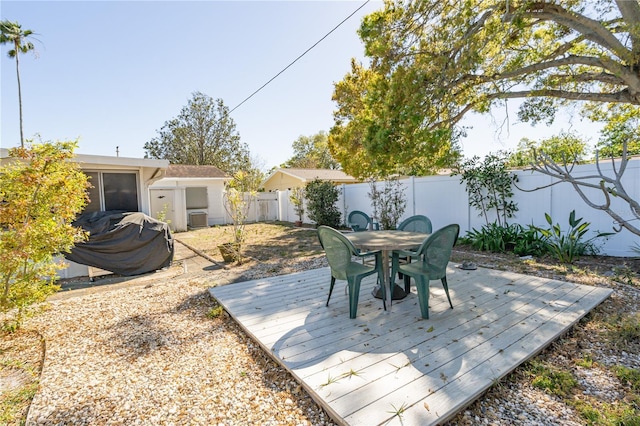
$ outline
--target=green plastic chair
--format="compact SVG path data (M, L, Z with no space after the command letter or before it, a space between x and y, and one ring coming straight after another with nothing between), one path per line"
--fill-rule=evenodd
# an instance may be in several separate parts
M355 232L367 231L369 229L369 225L373 223L371 219L365 212L355 210L349 213L347 223L350 228Z
M423 215L415 215L406 219L399 224L396 228L399 230L429 234L432 232L432 224L429 218Z
M382 260L380 251L362 253L343 235L339 231L327 226L318 226L318 234L320 242L325 251L331 270L331 282L326 305L328 307L330 299L336 280L347 280L349 299L349 314L352 319L356 317L361 281L365 277L377 273L378 275L378 282L381 282L382 272ZM375 257L375 265L371 266L353 261L353 257L357 257L362 258L371 256ZM386 306L384 298L384 286L381 286L383 290L383 306L386 311Z
M429 297L429 280L440 279L445 290L449 304L453 308L448 289L446 274L446 269L450 259L452 250L458 238L460 226L456 224L451 224L440 229L428 236L416 251L400 251L394 252L392 260L392 278L397 271L405 275L405 287L410 278L414 278L416 285L422 318L428 319ZM400 264L399 259L402 255L420 259L418 261L406 264Z
M400 223L397 227L398 230L422 233L431 234L432 230L432 224L429 218L423 215L415 215L406 219ZM405 292L409 293L410 287L408 278L404 279L405 283ZM409 264L414 258L408 256L399 260ZM404 278L403 274L399 272L398 276L400 279Z

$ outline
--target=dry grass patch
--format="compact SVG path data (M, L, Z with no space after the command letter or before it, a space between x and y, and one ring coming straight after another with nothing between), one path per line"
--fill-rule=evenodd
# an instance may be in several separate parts
M255 261L267 261L278 258L285 259L295 259L323 255L322 247L319 242L315 228L303 227L293 227L290 223L282 222L275 222L271 223L265 223L247 224L245 228L246 241L243 250L243 256ZM218 246L224 243L233 242L233 226L227 225L209 227L175 234L176 239L196 248L221 263L223 262Z
M29 406L37 390L44 357L44 344L39 333L27 330L20 330L13 333L7 333L0 335L0 425L18 425L23 424L27 414Z

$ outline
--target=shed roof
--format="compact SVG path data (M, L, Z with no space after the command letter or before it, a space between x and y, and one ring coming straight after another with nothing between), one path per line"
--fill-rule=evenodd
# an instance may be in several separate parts
M192 165L172 164L167 167L165 177L180 178L229 178L228 175L217 167L212 165Z

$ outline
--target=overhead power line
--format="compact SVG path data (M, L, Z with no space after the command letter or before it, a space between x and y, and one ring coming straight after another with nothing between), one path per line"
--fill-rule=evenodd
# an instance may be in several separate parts
M371 0L366 0L365 2L344 19L320 39L275 75L241 102L236 106L228 112L231 113L241 106L264 88L284 72L305 55L314 48L338 28L348 20L367 4Z

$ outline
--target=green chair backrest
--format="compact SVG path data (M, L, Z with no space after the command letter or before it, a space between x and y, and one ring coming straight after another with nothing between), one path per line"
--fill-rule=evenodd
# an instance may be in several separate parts
M338 231L330 227L322 225L317 229L320 242L325 251L330 268L332 272L332 276L339 280L347 280L347 267L351 264L352 255L357 254L357 250L349 240Z
M370 217L364 212L355 210L349 213L347 222L348 226L352 228L352 230L356 231L364 231L368 230L369 224L373 222Z
M452 250L458 238L460 228L458 224L450 224L436 231L427 237L418 250L417 253L423 262L427 263L429 272L430 279L440 279L446 276L446 269L451 256Z
M399 224L397 228L399 230L414 232L431 234L432 230L432 224L429 218L423 215L415 215L406 219Z

